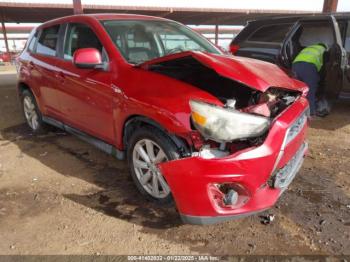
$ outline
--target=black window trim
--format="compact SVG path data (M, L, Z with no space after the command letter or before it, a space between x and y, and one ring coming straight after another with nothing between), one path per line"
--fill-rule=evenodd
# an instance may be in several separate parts
M29 39L27 48L26 48L29 53L32 54L36 54L36 49L39 37L40 37L41 33L41 31L36 29L34 30L36 31L32 33L34 34L32 34L30 39ZM35 41L33 47L33 48L31 51L29 48L32 41ZM35 38L36 35L36 40Z
M350 53L350 49L349 51L347 50L346 49L346 41L347 33L350 28L350 19L345 21L344 22L345 26L344 27L344 36L343 43L343 47L347 53L348 54ZM350 64L350 59L349 62Z
M348 19L348 21L342 20L337 20L339 26L339 30L341 35L342 41L342 47L345 48L346 35L348 27L348 22L350 22ZM339 25L344 25L342 29L343 29L342 31L340 30L341 26Z
M63 43L65 38L65 34L67 23L62 23L60 27L60 29L58 34L58 38L57 53L57 58L60 59L62 58L63 54Z

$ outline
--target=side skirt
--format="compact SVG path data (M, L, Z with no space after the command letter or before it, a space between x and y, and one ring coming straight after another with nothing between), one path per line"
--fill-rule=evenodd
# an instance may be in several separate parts
M112 145L105 142L99 139L67 125L50 117L42 116L42 120L46 123L66 131L66 132L74 135L78 137L84 141L89 143L108 154L112 155L118 159L120 160L124 160L125 158L125 152L117 149L117 148Z

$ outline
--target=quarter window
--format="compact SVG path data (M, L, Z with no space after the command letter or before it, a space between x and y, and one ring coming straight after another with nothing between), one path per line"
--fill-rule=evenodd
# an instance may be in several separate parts
M88 25L77 23L71 24L69 24L66 36L66 39L64 47L64 59L68 60L72 60L73 55L76 50L83 48L94 48L98 50L102 55L104 62L106 58L105 52L103 52L103 47L101 43L96 35Z
M287 34L290 30L293 24L280 24L278 25L273 25L265 26L261 27L252 34L248 39L248 41L263 42L267 42L282 43Z
M40 54L51 56L56 56L57 52L58 33L59 31L60 25L57 25L43 29L38 42L36 52Z

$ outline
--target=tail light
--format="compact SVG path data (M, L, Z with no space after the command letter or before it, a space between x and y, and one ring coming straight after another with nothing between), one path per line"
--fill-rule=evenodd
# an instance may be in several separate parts
M238 45L231 44L230 47L230 51L234 56L239 49L241 47Z

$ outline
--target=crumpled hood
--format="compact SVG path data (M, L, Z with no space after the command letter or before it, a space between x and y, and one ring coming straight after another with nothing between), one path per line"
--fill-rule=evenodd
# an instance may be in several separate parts
M184 52L173 54L162 57L145 62L139 65L141 68L148 69L150 66L160 64L163 62L180 59L188 57L191 57L205 66L214 70L218 74L222 76L241 83L251 88L264 92L270 87L278 87L303 92L307 89L305 84L297 80L291 78L282 70L276 65L258 60L243 57L220 55L195 51L187 51Z

